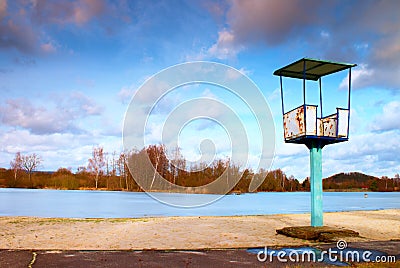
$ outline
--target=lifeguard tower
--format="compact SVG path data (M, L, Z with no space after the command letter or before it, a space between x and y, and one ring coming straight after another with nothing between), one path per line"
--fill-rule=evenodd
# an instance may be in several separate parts
M322 187L322 149L325 145L347 141L349 136L350 104L351 82L351 68L356 66L356 64L340 63L307 58L303 58L275 71L274 74L280 77L280 84L282 108L284 132L284 139L286 143L293 143L304 144L310 149L310 177L311 199L311 226L323 226ZM348 70L348 95L346 108L337 108L335 113L325 116L323 114L322 84L320 79L324 76L332 74L343 70ZM285 113L282 77L296 78L303 80L303 104ZM319 105L306 103L306 80L318 81L319 85Z

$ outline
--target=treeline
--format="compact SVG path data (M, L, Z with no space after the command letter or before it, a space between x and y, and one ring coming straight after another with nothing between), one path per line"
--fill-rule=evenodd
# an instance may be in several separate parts
M138 156L146 154L150 160L155 171L168 181L174 184L186 187L196 187L206 185L214 181L222 175L226 177L227 183L230 178L239 175L240 179L230 192L243 193L248 192L249 186L253 178L264 180L256 191L310 191L310 185L308 177L301 183L292 176L288 176L280 169L269 171L261 170L256 173L249 169L242 170L228 159L218 159L209 165L203 164L187 166L187 162L181 154L178 147L168 155L165 145L151 145L141 150L134 150L129 152L107 154L102 147L94 147L87 166L79 167L75 173L70 168L60 168L54 172L36 171L43 160L37 154L25 155L17 153L11 162L9 169L0 169L0 187L35 188L68 189L72 190L81 189L95 189L135 191L142 191L129 170L128 166L132 169L138 170L137 174L143 174L149 170L140 171L143 165ZM356 173L340 173L323 180L323 186L325 190L349 190L400 191L400 181L398 173L394 178L383 177L379 178L355 172ZM150 189L156 191L161 189L151 182Z
M394 178L390 178L384 175L382 178L371 176L356 172L352 172L350 173L340 173L324 179L323 184L324 189L329 190L363 189L366 190L383 192L388 191L400 191L400 177L397 173Z
M13 175L13 171L9 169L0 168L0 187L25 188L50 189L79 190L90 189L96 189L96 185L94 175L86 171L80 171L73 173L71 169L61 168L54 172L38 171L33 172L31 180L29 180L28 172L23 171L19 174L18 179L14 180ZM121 176L115 176L111 175L107 176L103 175L98 181L98 185L97 189L108 190L119 190L140 191L140 189L133 179L126 180Z
M75 173L69 168L60 168L54 172L36 171L43 161L39 155L24 155L17 153L11 162L9 169L0 169L0 187L66 189L102 189L111 190L142 191L141 187L137 184L128 168L129 162L132 168L140 170L142 167L139 156L145 153L156 171L164 178L171 183L185 187L192 188L206 185L225 175L228 181L235 176L240 178L231 191L239 193L248 192L249 186L254 177L265 178L257 191L307 191L307 184L302 184L292 176L288 177L283 171L279 169L267 172L263 170L256 173L248 169L242 170L228 159L219 159L208 165L203 163L187 166L187 162L180 152L179 148L168 154L165 145L151 145L141 150L135 150L128 152L107 154L101 146L93 148L91 156L88 160L87 166L80 166ZM32 164L26 169L26 159L31 159ZM151 190L160 190L155 183ZM143 174L148 171L143 169Z
M16 182L13 177L13 171L10 169L0 168L0 187L25 188L48 189L81 190L89 189L92 190L96 188L95 174L85 171L79 171L74 173L69 169L65 168L61 168L54 172L38 171L33 172L30 181L27 171L21 171ZM282 171L279 169L268 172L266 178L257 191L305 191L309 190L309 185L300 183L297 179L287 178ZM109 174L109 175L104 174L99 177L97 184L97 189L115 191L143 191L129 173L126 181L123 176ZM243 193L248 192L251 179L250 174L245 174L234 187L231 192L238 193ZM188 173L187 180L179 179L179 183L192 187L204 185L200 181L201 176ZM208 178L203 181L210 181ZM211 169L206 172L212 172Z
M97 189L99 188L111 190L125 190L140 191L140 188L133 179L128 170L128 155L124 153L116 154L115 152L109 156L102 147L94 147L92 153L92 157L88 159L88 165L79 167L75 173L69 168L63 167L54 172L37 171L43 160L38 154L23 155L18 151L13 160L11 160L9 169L0 168L0 187L29 188L40 188L63 189L73 190L80 189Z

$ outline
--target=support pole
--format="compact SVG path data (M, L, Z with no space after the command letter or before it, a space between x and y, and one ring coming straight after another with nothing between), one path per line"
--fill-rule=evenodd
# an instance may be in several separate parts
M322 194L323 196L322 177L322 146L313 143L310 148L310 177L311 199L311 226L316 227L323 226L323 199Z
M320 117L321 119L323 118L323 114L322 99L322 91L321 78L319 78L319 89L320 93L319 91L320 95Z
M284 102L283 87L282 76L280 76L280 83L281 99L282 111L282 115L286 114L285 113L284 106Z
M348 87L348 120L347 127L348 125L347 132L347 138L349 138L349 134L350 118L350 109L351 93L351 68L349 68L349 76L348 80L349 78L348 84L349 82Z

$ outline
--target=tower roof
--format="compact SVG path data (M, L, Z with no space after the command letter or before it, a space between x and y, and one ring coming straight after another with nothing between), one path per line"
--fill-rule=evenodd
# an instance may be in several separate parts
M334 62L321 60L308 58L303 58L290 64L275 71L273 74L279 76L295 78L317 81L321 77L327 75L347 69L356 66L356 64L342 63L338 62Z

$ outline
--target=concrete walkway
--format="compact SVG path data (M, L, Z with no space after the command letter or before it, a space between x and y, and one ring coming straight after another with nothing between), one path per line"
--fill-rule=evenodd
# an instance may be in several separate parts
M224 250L170 251L158 251L154 250L142 251L73 251L69 250L63 251L45 251L41 250L37 251L21 250L0 250L0 267L20 268L33 267L44 267L48 268L57 267L149 267L238 267L302 267L306 266L319 267L338 267L322 262L292 262L286 258L287 262L281 262L275 257L270 261L261 262L257 259L257 255L250 253L245 249L234 249L228 250ZM400 241L377 241L373 242L361 242L349 243L348 247L362 249L377 250L396 257L398 263L388 263L384 265L387 267L398 267L400 264ZM324 244L317 247L322 250L327 250L336 246L336 244Z

